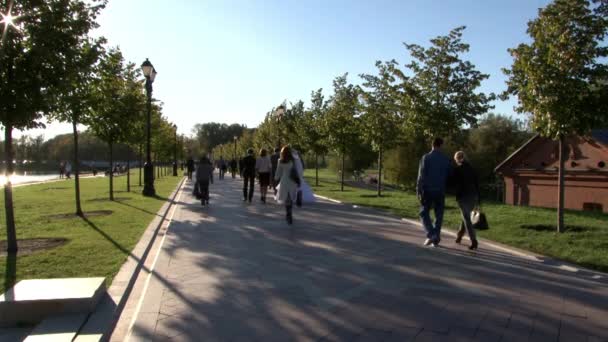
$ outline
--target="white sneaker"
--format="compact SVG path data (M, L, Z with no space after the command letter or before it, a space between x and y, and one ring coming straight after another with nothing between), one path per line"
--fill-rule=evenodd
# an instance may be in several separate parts
M432 244L432 240L428 238L424 241L424 246L428 246Z
M439 244L436 242L432 242L431 246L435 248L439 247Z

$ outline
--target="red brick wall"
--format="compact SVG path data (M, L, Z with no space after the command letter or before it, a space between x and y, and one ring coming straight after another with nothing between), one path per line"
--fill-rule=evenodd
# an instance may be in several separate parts
M537 173L527 172L505 177L505 202L509 204L516 205L546 207L556 208L557 204L557 174ZM585 203L596 203L602 206L603 212L608 213L608 174L582 174L577 174L567 175L565 183L565 207L569 209L582 210Z

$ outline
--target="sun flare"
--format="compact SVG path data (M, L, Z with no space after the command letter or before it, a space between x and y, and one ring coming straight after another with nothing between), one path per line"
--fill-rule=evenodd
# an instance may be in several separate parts
M11 26L16 27L15 22L15 21L17 18L17 16L13 16L13 15L9 13L7 14L0 14L2 17L2 21L1 19L0 24L4 24L6 28L7 27Z

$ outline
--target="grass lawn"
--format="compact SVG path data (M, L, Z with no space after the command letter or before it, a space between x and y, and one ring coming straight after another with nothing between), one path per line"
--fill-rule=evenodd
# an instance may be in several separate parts
M138 187L138 170L132 170L131 185L131 192L126 192L126 176L114 177L114 193L115 201L109 201L109 179L104 177L81 179L81 202L84 213L101 210L112 211L108 216L91 216L85 219L74 216L67 218L56 218L51 215L75 213L74 180L63 181L19 187L13 189L17 239L40 238L64 238L69 241L62 246L28 255L17 255L15 279L74 277L105 277L108 285L140 238L145 229L181 179L181 177L166 176L155 180L155 187L158 197L154 198L141 196L142 187ZM5 280L0 283L0 292L4 292L9 274L7 257L0 257L0 273L5 275ZM4 209L4 196L0 196L1 207L0 214L0 240L6 240Z
M477 232L479 236L509 245L574 263L593 269L608 272L608 214L569 211L565 212L566 231L561 234L555 234L556 210L552 209L510 206L499 203L486 201L481 203L488 218L490 230ZM340 184L335 174L326 169L319 171L319 186L315 186L315 169L308 169L305 173L308 182L313 186L315 193L349 203L381 209L400 216L418 220L419 203L414 193L399 191L385 192L383 198L376 197L376 191L350 187L345 185L345 192L340 192ZM460 223L460 212L453 196L446 199L445 228L456 230Z

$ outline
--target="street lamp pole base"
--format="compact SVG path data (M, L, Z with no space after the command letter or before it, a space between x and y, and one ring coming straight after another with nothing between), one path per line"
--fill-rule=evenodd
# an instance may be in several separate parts
M142 193L145 196L153 197L156 196L155 190L154 187L154 170L153 166L151 162L146 162L144 166L144 187Z

